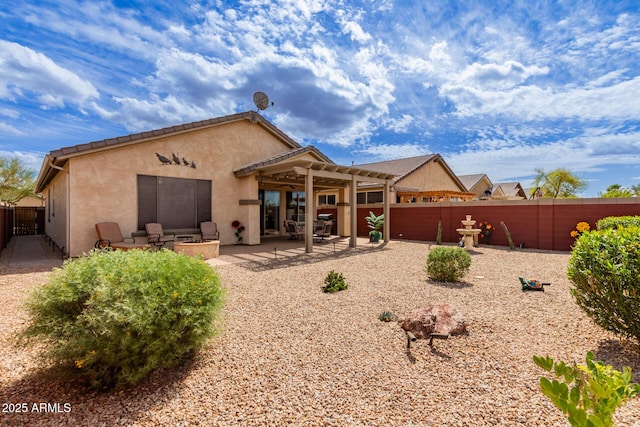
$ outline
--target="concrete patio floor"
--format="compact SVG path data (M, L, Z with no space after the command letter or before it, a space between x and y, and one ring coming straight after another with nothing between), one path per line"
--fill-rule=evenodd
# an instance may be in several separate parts
M330 256L344 256L350 254L354 254L380 247L385 243L370 243L368 238L358 238L356 249L349 247L349 237L332 236L324 241L314 241L313 253L305 253L305 240L291 240L285 237L263 237L260 245L230 245L220 246L219 257L205 261L212 266L243 263L266 264L282 263L284 261L292 262L294 257L306 260L310 258L326 258Z
M243 263L248 263L256 268L283 267L285 263L304 263L316 259L325 259L329 257L338 257L353 255L377 248L384 247L384 243L371 244L368 238L357 238L357 249L349 248L349 237L332 236L324 241L314 242L312 253L305 253L305 240L291 240L285 237L264 237L260 245L227 245L219 247L219 257L206 260L208 264L214 266ZM11 267L31 268L35 270L47 270L61 266L63 262L60 251L51 248L41 234L31 236L14 236L1 255L0 262Z

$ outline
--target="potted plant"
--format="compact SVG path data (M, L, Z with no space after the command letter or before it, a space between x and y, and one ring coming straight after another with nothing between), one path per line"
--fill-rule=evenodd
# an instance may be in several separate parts
M381 229L384 223L384 214L377 216L370 210L369 215L364 219L367 221L368 227L372 229L369 233L370 241L375 243L379 241L382 236Z

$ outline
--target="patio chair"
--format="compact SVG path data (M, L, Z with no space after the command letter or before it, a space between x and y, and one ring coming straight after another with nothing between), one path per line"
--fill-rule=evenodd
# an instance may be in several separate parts
M219 240L219 232L217 228L217 224L215 222L208 221L200 223L201 239L204 240Z
M284 223L285 229L290 236L290 240L295 240L299 237L304 239L304 232L301 230L296 222L292 220L285 220Z
M330 221L325 221L322 225L322 229L318 229L314 235L313 234L314 239L320 239L322 242L326 238L330 237L333 223L329 220Z
M137 243L136 244L134 238L124 238L118 224L114 222L104 222L95 224L95 228L98 236L98 239L93 247L100 249L109 247L115 249L125 250L134 249L145 249L149 247L147 244Z
M147 235L148 242L153 245L157 248L164 246L167 242L172 242L176 239L174 235L165 235L163 227L160 223L145 223L145 228Z

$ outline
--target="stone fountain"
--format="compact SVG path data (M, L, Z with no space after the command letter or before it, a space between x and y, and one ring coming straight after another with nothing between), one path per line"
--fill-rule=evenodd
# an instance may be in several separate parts
M471 215L466 215L466 220L462 220L461 222L464 227L455 230L463 236L464 248L468 250L472 249L474 245L474 239L482 230L477 228L472 228L476 223L476 221L471 219Z

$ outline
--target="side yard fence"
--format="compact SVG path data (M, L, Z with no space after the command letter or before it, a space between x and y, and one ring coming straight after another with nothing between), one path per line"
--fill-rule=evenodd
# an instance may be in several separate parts
M588 222L593 230L598 219L609 216L640 215L640 198L623 198L615 199L594 198L590 199L547 199L512 201L486 201L396 204L391 204L391 239L399 239L429 241L436 241L439 220L442 227L442 242L457 242L461 236L455 230L462 227L461 221L468 215L478 222L489 222L494 229L490 244L495 245L508 246L508 239L500 224L505 223L516 246L523 244L525 248L533 248L546 250L569 251L575 240L570 234L578 222ZM368 236L368 230L365 218L371 210L377 215L383 212L382 204L358 205L358 236Z
M45 220L45 207L13 207L0 205L0 252L4 249L14 235L27 235L44 234Z
M4 250L8 244L13 234L13 220L14 210L12 207L4 206L0 206L0 251Z

